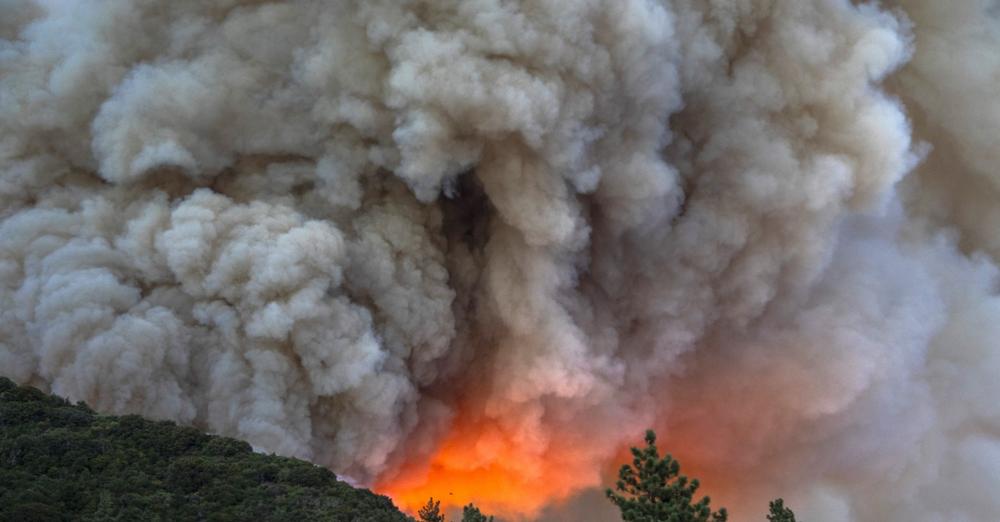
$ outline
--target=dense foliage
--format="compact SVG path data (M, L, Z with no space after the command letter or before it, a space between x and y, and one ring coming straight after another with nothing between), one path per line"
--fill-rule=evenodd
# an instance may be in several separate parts
M0 376L0 521L139 521L353 521L382 522L412 520L396 509L388 498L341 483L330 470L299 460L254 453L246 442L203 434L197 429L178 426L171 422L152 422L133 415L119 417L98 415L81 402L76 405L29 387L20 387Z

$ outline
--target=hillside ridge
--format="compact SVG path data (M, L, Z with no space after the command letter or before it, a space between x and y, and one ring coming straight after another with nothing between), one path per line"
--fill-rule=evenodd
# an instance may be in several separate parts
M293 521L410 522L414 520L398 510L389 498L341 482L330 470L298 459L255 453L247 442L205 433L167 421L151 421L135 415L114 416L98 414L83 403L72 404L63 398L0 378L0 521L52 521L71 520L94 521Z

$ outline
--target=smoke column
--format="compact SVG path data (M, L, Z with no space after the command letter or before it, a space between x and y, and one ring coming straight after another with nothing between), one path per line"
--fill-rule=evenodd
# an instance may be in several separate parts
M258 0L0 0L0 373L115 413L137 413L248 440L258 450L310 459L413 508L432 494L455 506L470 501L511 519L542 517L582 491L608 483L606 474L649 425L714 498L742 520L761 519L769 497L782 495L809 521L975 521L1000 519L1000 278L1000 2L991 0L853 2L845 0L400 0L267 2Z

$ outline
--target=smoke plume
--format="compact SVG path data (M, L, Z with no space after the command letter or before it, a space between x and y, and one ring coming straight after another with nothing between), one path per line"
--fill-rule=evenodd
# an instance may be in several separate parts
M1000 248L1000 3L994 0L852 2L847 0L400 0L270 2L258 0L0 0L0 373L114 413L139 413L245 439L257 449L312 460L412 507L432 495L455 505L474 500L487 511L529 519L607 478L602 475L648 427L738 520L761 516L769 497L781 495L810 521L971 521L1000 519L1000 299L998 295Z

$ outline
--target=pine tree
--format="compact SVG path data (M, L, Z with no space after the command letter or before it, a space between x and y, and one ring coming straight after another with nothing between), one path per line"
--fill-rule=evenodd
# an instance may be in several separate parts
M419 519L423 522L444 522L445 520L444 514L440 510L440 501L434 501L433 497L431 497L425 506L418 511Z
M491 516L487 516L481 513L477 507L470 503L470 504L464 507L463 510L462 522L493 522L494 518Z
M792 510L784 506L783 499L779 498L770 502L769 506L770 511L767 517L769 522L795 522L795 516Z
M616 485L617 493L609 488L606 492L607 497L620 509L623 520L627 522L721 522L727 521L728 513L724 508L712 513L709 496L693 503L694 495L699 486L699 482L680 475L680 464L668 454L661 458L655 444L657 435L651 430L647 430L645 439L648 446L642 449L632 447L633 463L621 467Z

